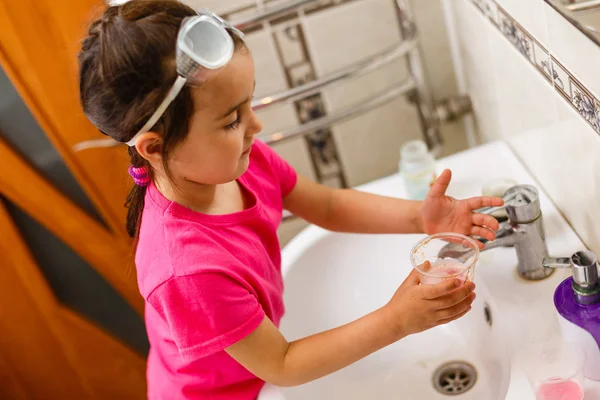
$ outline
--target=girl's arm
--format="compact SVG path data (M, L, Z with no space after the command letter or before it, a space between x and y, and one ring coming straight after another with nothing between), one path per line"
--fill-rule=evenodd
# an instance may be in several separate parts
M273 323L266 317L254 332L242 340L226 349L231 356L256 376L278 386L296 386L323 377L351 364L376 351L406 336L459 318L466 313L475 297L473 292L475 285L471 282L459 287L462 283L451 280L434 285L420 285L417 273L413 270L387 305L355 321L337 328L294 341L289 343Z
M314 182L302 176L298 176L296 185L290 194L284 198L284 205L287 210L311 223L332 231L362 233L420 233L424 231L420 211L423 202L399 199L381 196L349 189L334 189Z
M229 354L252 373L262 379L277 386L287 387L303 384L327 375L345 367L378 350L400 339L403 335L399 332L395 333L387 325L392 322L382 309L346 325L289 343L273 323L266 317L256 330L246 338L226 349Z
M473 213L477 208L503 205L503 200L499 198L477 197L465 200L457 200L445 194L451 180L451 173L447 169L436 181L424 202L385 197L348 189L333 189L316 183L299 175L295 188L284 199L284 207L294 214L314 224L333 231L361 233L422 233L453 232L482 237L493 241L495 237L494 231L499 228L498 222L491 216Z

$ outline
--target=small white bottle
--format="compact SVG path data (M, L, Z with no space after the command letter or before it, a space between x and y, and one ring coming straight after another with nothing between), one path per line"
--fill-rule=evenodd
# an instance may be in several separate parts
M426 143L422 140L415 140L405 143L401 148L400 153L399 172L405 184L408 196L411 200L424 200L436 178L435 165L435 160L432 154L428 150Z

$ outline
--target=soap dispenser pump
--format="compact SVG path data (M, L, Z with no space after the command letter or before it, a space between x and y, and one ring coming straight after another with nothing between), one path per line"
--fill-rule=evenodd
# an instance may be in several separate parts
M554 303L559 316L559 322L564 338L579 345L586 355L584 374L588 379L600 381L600 286L598 258L592 251L581 251L568 258L545 258L543 264L547 268L571 268L572 276L560 283L554 294Z

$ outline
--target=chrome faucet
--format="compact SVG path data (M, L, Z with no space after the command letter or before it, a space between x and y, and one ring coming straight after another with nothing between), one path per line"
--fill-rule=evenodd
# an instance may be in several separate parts
M540 280L549 276L554 270L549 268L544 268L543 264L544 258L548 257L548 250L546 245L542 214L539 199L539 192L535 187L528 185L521 185L510 188L504 195L505 206L493 207L477 210L476 213L491 214L503 209L507 211L508 221L501 223L500 229L496 233L496 240L488 241L482 238L476 238L485 244L483 251L499 247L514 247L517 253L518 261L518 274L526 280ZM449 243L440 252L438 257L445 258L453 257L459 260L467 255L469 251L459 244Z

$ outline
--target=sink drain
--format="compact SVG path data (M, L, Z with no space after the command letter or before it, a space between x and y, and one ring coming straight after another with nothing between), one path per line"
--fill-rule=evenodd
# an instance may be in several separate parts
M459 395L464 393L471 389L475 385L477 378L477 373L475 369L471 364L461 361L454 361L441 365L435 372L433 378L433 384L435 389L439 392L446 395Z

